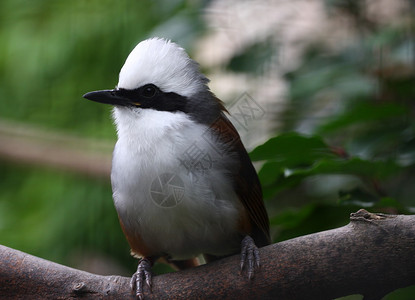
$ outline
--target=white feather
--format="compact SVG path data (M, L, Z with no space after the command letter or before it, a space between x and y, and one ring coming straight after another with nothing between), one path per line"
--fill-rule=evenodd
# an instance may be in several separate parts
M240 237L237 236L238 214L241 204L227 175L235 160L230 157L224 157L212 146L216 143L205 134L208 128L191 120L187 115L181 112L172 113L147 109L115 107L113 114L117 127L118 138L113 157L112 181L115 206L122 221L127 230L139 232L145 243L151 248L160 249L160 253L166 253L177 259L189 258L202 253L221 255L230 253L239 248ZM175 207L161 207L154 202L151 193L152 182L165 173L177 174L184 184L184 198ZM212 159L212 164L209 169L195 176L182 161L193 162L186 153L194 144Z
M156 85L164 92L172 92L184 96L190 96L205 88L208 80L203 74L199 72L199 67L197 63L189 58L185 50L176 44L164 39L157 38L153 38L141 42L134 48L127 58L124 65L121 70L119 76L118 88L133 89L151 83Z

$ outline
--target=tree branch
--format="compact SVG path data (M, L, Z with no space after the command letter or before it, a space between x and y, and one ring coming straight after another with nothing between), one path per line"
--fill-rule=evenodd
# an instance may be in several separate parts
M415 216L372 214L363 209L351 215L351 222L343 227L297 238L268 246L260 249L262 267L251 281L240 275L238 255L195 268L154 277L152 294L146 289L146 299L193 299L198 298L233 299L330 299L352 294L364 294L366 299L378 299L393 290L415 284ZM87 296L99 298L118 299L134 299L129 289L129 278L117 276L100 276L77 270L38 258L0 245L0 294L3 299L13 298L70 299Z
M73 136L57 131L48 131L19 123L14 122L10 122L0 119L0 159L16 162L15 163L46 166L108 180L110 178L111 162L111 154L113 147L113 143L108 143L101 141Z

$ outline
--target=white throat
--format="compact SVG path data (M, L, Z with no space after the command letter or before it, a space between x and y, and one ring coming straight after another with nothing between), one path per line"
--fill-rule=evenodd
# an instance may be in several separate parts
M187 115L181 112L176 112L174 113L149 109L114 107L113 112L113 117L117 128L118 140L129 144L138 151L146 151L150 148L158 147L161 138L164 138L168 137L175 138L175 132L180 132L180 128L190 126L193 124Z

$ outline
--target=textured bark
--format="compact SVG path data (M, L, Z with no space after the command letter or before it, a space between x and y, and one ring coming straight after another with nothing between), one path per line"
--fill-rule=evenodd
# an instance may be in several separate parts
M372 214L364 210L351 215L351 221L347 226L301 237L268 246L260 249L262 266L251 281L240 275L238 254L206 265L183 271L161 275L154 277L152 294L145 287L146 299L301 299L330 299L352 294L364 294L366 299L378 299L393 290L415 284L415 216ZM134 299L129 289L129 278L114 276L100 276L77 270L44 260L0 245L0 298L5 299L64 299L83 298Z

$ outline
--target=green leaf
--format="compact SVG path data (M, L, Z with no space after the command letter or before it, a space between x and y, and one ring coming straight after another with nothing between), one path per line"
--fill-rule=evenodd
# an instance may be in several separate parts
M285 133L273 138L272 138L263 144L255 148L250 154L250 156L253 161L268 160L283 162L285 166L294 166L300 164L309 164L319 159L325 158L334 157L329 148L320 137L316 136L309 137L294 133Z
M357 187L353 189L348 191L339 191L340 204L345 205L354 205L362 207L373 207L374 204L379 201L379 198L377 197L365 190L360 187Z
M384 179L396 174L403 169L393 161L373 161L365 160L355 157L350 159L324 159L316 162L312 165L308 167L298 168L286 168L282 171L277 169L274 174L272 172L273 162L266 163L263 167L264 171L260 170L260 178L264 191L264 198L271 198L280 192L294 187L300 184L305 178L316 175L341 174L360 176L376 179Z
M275 242L289 239L294 237L330 229L345 225L349 222L349 216L351 212L357 211L359 207L353 206L338 206L330 204L320 203L312 203L297 210L293 209L289 209L282 212L271 219L270 222L273 226L273 227L278 229Z
M374 161L364 160L360 158L355 157L347 160L342 159L324 160L318 162L311 168L307 170L295 170L292 172L292 176L297 175L303 175L334 174L348 174L362 176L366 176L379 179L383 179L388 177L392 175L401 170L401 167L393 161Z
M375 105L372 103L365 102L361 102L358 104L349 111L341 115L336 115L334 119L318 128L317 132L321 134L330 132L358 123L373 122L377 121L378 122L389 118L406 114L407 112L406 108L396 104L390 103L379 105Z
M283 177L284 175L284 168L283 163L279 162L271 161L273 162L268 162L264 164L258 173L258 175L262 185L265 186L269 185L276 181L279 177Z
M253 74L257 74L263 72L269 65L278 53L274 43L270 40L267 40L251 45L242 52L240 52L233 56L228 65L229 70L236 72L241 72Z
M382 197L379 202L375 203L374 206L374 207L379 208L394 208L403 213L408 213L408 212L404 206L395 199L390 197Z
M277 225L282 226L285 228L295 228L299 226L302 222L312 214L316 206L315 204L309 204L297 209L291 208L293 209L287 209L283 211L274 217L270 220L271 225Z

